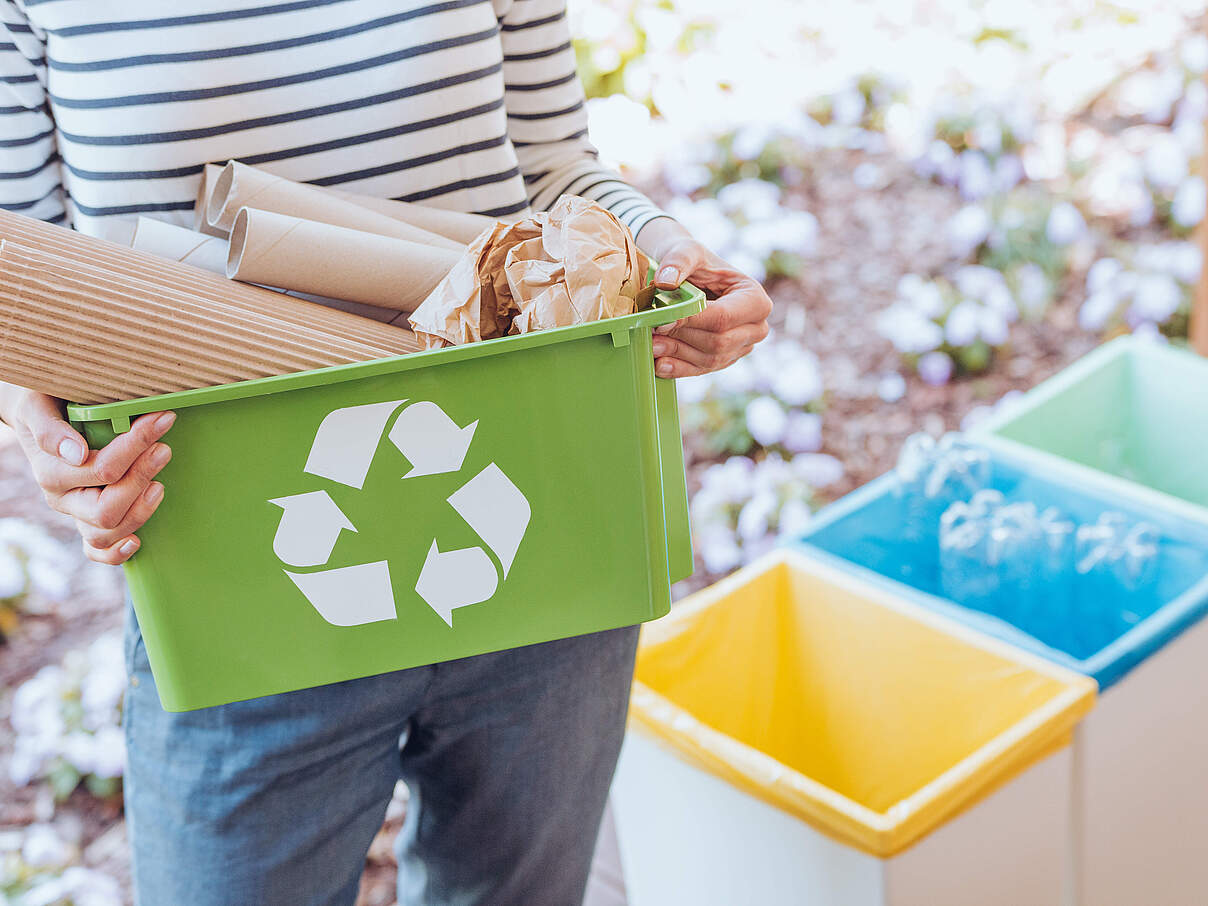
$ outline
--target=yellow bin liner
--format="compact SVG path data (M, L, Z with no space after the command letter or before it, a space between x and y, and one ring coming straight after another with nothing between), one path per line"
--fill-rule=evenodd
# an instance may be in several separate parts
M631 722L678 752L684 760L801 819L831 837L881 858L895 855L1071 740L1072 728L1091 709L1098 689L1092 679L1049 663L933 613L877 585L852 577L795 550L780 550L681 602L668 617L643 627L630 714Z

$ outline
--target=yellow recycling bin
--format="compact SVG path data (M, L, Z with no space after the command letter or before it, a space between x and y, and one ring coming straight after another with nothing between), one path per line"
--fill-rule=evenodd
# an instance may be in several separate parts
M757 903L859 906L921 904L1058 904L1063 898L1070 843L1072 728L1094 703L1094 681L984 636L795 550L781 550L681 603L670 616L643 629L627 737L612 794L630 906Z

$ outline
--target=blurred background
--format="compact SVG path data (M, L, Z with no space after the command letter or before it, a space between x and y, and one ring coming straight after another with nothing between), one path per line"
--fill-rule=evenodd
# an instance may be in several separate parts
M1204 140L1208 95L1208 24L1204 0L869 0L836 4L774 0L570 0L575 47L589 101L591 137L603 155L728 261L763 280L775 302L773 336L724 373L679 382L698 569L680 592L711 582L804 528L816 508L891 468L905 436L964 428L1110 337L1127 331L1161 342L1185 343L1202 260L1195 233L1205 213ZM9 433L0 434L0 840L0 904L115 906L130 899L120 795L123 751L119 725L123 685L120 572L83 559L70 521L47 510ZM404 807L402 790L370 855L361 901L366 906L393 903L391 841Z

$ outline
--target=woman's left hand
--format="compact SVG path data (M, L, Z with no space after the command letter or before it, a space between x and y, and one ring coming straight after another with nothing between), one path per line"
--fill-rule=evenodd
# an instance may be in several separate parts
M653 227L658 232L673 230L680 235L667 236L655 257L660 263L655 282L660 289L674 289L685 280L704 290L711 298L705 310L698 314L657 329L653 341L657 376L665 378L686 377L723 369L745 355L768 334L767 319L772 310L772 302L760 283L735 269L687 234L677 222L662 218L648 223L641 232L644 240L649 239L648 233Z

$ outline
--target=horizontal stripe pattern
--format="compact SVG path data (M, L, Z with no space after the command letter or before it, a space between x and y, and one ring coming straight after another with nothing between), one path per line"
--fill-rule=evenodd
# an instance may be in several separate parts
M600 163L589 140L583 93L575 71L564 0L302 0L237 4L236 0L188 0L168 5L148 0L0 0L0 207L126 242L140 213L188 225L203 164L237 158L290 178L357 192L502 217L550 207L566 190L597 198L635 231L662 212Z

